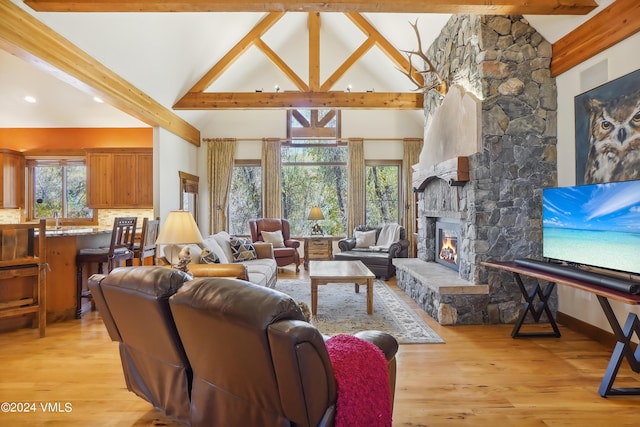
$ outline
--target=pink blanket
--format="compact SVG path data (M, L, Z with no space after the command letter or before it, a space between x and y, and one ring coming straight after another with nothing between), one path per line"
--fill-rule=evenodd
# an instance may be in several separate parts
M337 385L337 397L335 427L388 427L392 425L390 389L386 358L380 349L371 343L351 335L341 334L328 339L326 344L332 364Z

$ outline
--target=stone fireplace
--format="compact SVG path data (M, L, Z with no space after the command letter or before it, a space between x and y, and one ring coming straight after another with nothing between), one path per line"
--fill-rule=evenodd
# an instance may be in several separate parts
M522 306L521 294L509 273L488 271L481 264L487 260L512 260L518 257L541 257L541 189L556 185L556 83L550 74L551 45L520 16L479 16L457 15L452 17L428 52L428 57L437 59L434 64L452 85L445 99L432 92L425 95L425 110L427 117L423 149L412 178L418 213L417 258L395 260L398 285L426 311L442 324L512 323L517 318ZM437 262L440 223L456 225L456 270Z

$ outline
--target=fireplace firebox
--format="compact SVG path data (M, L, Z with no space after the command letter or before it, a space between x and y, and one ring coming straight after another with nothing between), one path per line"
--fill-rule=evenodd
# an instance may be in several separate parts
M436 236L435 241L436 245L435 250L435 261L441 264L456 271L459 271L459 264L458 260L460 236L460 224L437 220L436 223Z

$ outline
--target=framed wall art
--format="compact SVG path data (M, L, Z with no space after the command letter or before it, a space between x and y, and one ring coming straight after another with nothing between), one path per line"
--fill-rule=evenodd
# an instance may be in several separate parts
M640 69L590 90L575 97L576 174L576 185L640 179Z

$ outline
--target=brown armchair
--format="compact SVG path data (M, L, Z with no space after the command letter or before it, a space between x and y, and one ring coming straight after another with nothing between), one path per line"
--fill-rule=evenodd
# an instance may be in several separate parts
M169 301L175 323L193 370L193 383L191 395L191 426L333 426L336 412L337 388L330 358L323 336L314 326L306 322L300 309L292 298L276 290L258 286L236 279L213 278L195 280L185 284ZM390 334L374 331L365 331L355 335L372 343L381 350L386 359L392 397L395 384L397 341Z
M298 250L300 243L299 241L290 239L290 225L287 219L269 218L263 218L249 221L251 236L253 242L263 242L266 240L262 233L264 231L270 233L280 231L283 239L280 244L272 242L274 255L278 267L283 267L291 264L295 264L296 272L299 272L300 257Z

